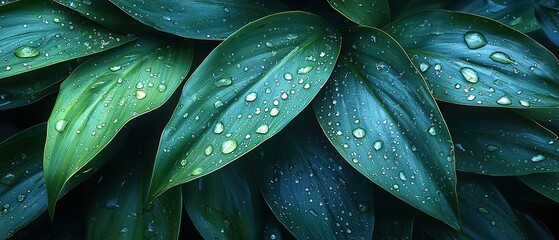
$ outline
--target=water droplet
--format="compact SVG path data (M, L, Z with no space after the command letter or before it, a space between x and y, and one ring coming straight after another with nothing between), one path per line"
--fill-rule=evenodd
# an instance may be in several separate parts
M192 177L193 176L196 176L201 174L203 173L203 169L201 168L197 168L195 169L191 172Z
M487 41L485 37L482 33L475 31L470 31L464 34L464 40L469 49L478 49L485 46L487 43Z
M266 42L265 45L270 48L274 47L274 44L270 42Z
M37 57L40 53L38 49L34 47L30 46L22 46L17 48L16 48L14 52L15 56L21 58L30 58Z
M230 78L223 78L219 80L218 80L215 82L214 83L216 87L221 87L228 86L232 83L232 79Z
M253 93L249 93L245 98L245 99L247 102L251 102L255 101L257 97L257 93L255 92L251 92Z
M442 69L442 65L440 64L435 64L434 68L436 71L440 71Z
M0 179L0 183L4 185L11 186L18 182L21 178L23 176L23 172L18 172L14 173L7 173Z
M269 127L266 125L262 125L260 126L256 129L256 133L261 134L267 134L269 130Z
M117 83L121 84L123 81L123 79L119 77L118 79L117 77Z
M406 181L407 179L407 178L404 172L402 171L399 172L399 177L402 181Z
M53 22L56 23L60 23L61 22L60 18L56 17L54 19L53 17Z
M314 68L311 66L305 66L307 67L302 67L298 69L297 73L300 74L307 74Z
M167 87L165 87L167 86L163 84L159 84L157 88L160 93L161 91L161 93L165 91Z
M491 221L490 224L491 226L495 226L496 224L496 222L495 221Z
M161 19L166 21L170 21L172 19L168 16L162 16Z
M498 62L504 64L510 64L514 62L510 57L510 56L505 53L501 52L492 52L494 53L490 54L490 59L496 62Z
M181 167L182 166L186 166L188 162L186 159L182 159L180 162Z
M206 156L208 156L212 154L213 152L213 145L209 144L205 149L204 152Z
M420 66L420 71L422 72L426 72L430 67L431 66L427 63L420 63L419 68Z
M479 80L477 72L473 69L468 67L462 67L460 70L460 72L466 81L467 81L474 84L478 82Z
M219 134L223 132L224 130L224 126L222 122L218 122L214 127L214 133Z
M68 121L64 119L62 119L58 120L55 124L55 130L59 132L63 132L65 129L68 123Z
M11 66L7 65L5 69L6 71L10 71L11 70Z
M383 142L382 140L378 140L373 143L373 148L378 151L379 150L383 147Z
M512 103L511 99L505 96L502 97L497 100L497 103L500 105L510 105Z
M309 89L310 88L310 84L308 83L307 83L302 87L305 89Z
M362 128L355 128L354 130L353 128L352 134L353 134L355 138L361 139L361 138L365 137L366 133L364 129Z
M399 189L399 185L398 184L394 184L393 187L395 189Z
M478 212L483 214L487 214L490 212L488 210L483 207L479 207L478 210Z
M230 10L226 7L223 8L224 12L229 13L230 13Z
M145 98L147 94L142 90L137 90L135 95L138 100L141 100Z
M468 94L467 100L471 101L475 99L476 98L475 95L470 94L469 96Z
M114 65L116 66L112 66L108 69L113 72L119 71L122 67L119 65Z
M138 89L142 89L144 86L142 82L140 81L136 84L136 88Z
M318 213L315 211L317 210L311 209L309 211L310 214L316 217L319 217Z
M538 162L542 161L546 159L545 156L544 156L540 154L541 155L537 155L531 158L531 161L534 162Z
M369 210L368 206L366 204L362 203L361 202L358 206L359 211L361 212L365 212Z
M292 76L290 73L285 73L284 75L284 79L290 81L288 80L292 80L293 77Z
M128 228L124 227L122 228L121 228L120 232L123 233L125 233L129 231Z
M497 146L491 145L487 145L486 150L490 152L491 152L495 151L499 149Z
M232 139L233 140L228 140L222 143L221 149L223 154L228 154L232 152L236 149L238 145L237 141Z
M225 104L220 100L216 101L214 104L214 108L219 108L223 106Z
M279 109L277 108L272 108L270 111L270 115L273 117L277 116L279 113Z
M432 126L428 129L428 133L432 136L438 135L437 134L436 130L434 126Z
M527 107L531 106L530 105L530 103L528 101L524 100L520 100L519 102L522 106Z

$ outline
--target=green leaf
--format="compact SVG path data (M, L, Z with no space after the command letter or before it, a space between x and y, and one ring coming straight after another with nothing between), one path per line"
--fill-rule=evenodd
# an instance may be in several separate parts
M456 147L457 170L482 174L502 176L513 176L544 172L559 172L559 139L555 134L535 122L506 110L460 108L445 115Z
M333 29L320 17L305 12L288 12L268 16L245 26L222 43L204 60L185 85L178 105L162 136L150 188L152 198L172 187L215 171L248 152L281 130L312 100L329 77L340 50L340 37L337 31ZM273 31L277 26L283 26Z
M120 9L108 0L85 0L81 1L65 0L53 0L56 2L71 9L80 13L89 19L109 28L125 33L134 32L138 32L142 33L150 31L150 29L125 13Z
M437 99L458 104L476 106L517 108L540 107L559 107L559 84L556 78L556 74L559 70L559 62L556 57L538 43L525 35L493 20L469 14L437 10L423 12L398 20L384 28L401 44L421 71Z
M528 239L551 240L555 239L552 232L550 230L546 225L538 220L527 214L522 212L516 211L517 216L518 216L523 223L523 225L526 231Z
M237 0L233 1L215 0L208 0L204 1L194 0L146 0L142 1L134 0L109 0L124 11L139 21L158 30L184 37L200 39L220 40L224 39L243 26L248 23L264 16L281 11L286 10L286 8L280 1L276 0L257 1L253 0ZM276 27L283 26L278 24Z
M374 208L373 185L346 163L329 145L318 128L304 122L310 118L300 118L301 120L293 123L291 128L283 132L269 144L267 150L261 153L259 159L254 159L258 164L257 172L259 177L258 183L265 200L281 223L298 239L364 239L371 238L373 231L375 209Z
M413 66L403 49L389 35L378 29L360 27L351 29L344 37L343 47L344 51L322 95L318 97L314 105L315 112L322 128L334 146L349 163L365 176L390 193L418 209L447 223L454 228L458 228L456 197L456 181L452 143L449 133L441 114L424 81Z
M390 8L391 12L392 12L396 19L419 12L428 10L437 9L445 9L450 6L453 0L389 0Z
M508 0L471 0L469 1L456 1L450 8L451 10L465 12L483 16L496 20L510 27L522 32L529 32L540 28L534 12L534 3L530 0L516 0L512 1Z
M347 18L352 21L358 24L368 26L380 26L385 24L390 21L390 11L389 6L387 0L353 0L349 1L343 0L328 0L328 2L335 10L339 12Z
M559 118L559 108L531 108L533 109L516 110L516 112L528 118L535 120L545 121L554 120L558 120Z
M543 30L546 35L555 45L559 46L559 32L558 34L559 26L559 2L556 0L534 0L534 6L536 18Z
M279 240L283 240L284 238L284 231L285 233L283 226L270 210L268 210L265 215L265 224L263 234L261 238L262 239Z
M124 152L117 156L114 163L100 178L92 189L93 204L89 204L87 230L88 239L178 239L182 210L182 194L180 188L171 189L157 199L148 204L147 200L147 189L149 185L149 176L155 153L154 145L155 141L144 140L139 142L133 142L127 145Z
M526 175L522 176L518 176L519 179L531 188L543 195L554 201L559 202L559 173L554 172L552 173L543 173Z
M131 41L132 37L113 32L88 20L75 15L70 11L50 1L26 1L0 8L0 55L0 59L4 59L0 67L0 79L65 61L107 50Z
M75 61L67 61L59 64L53 65L34 71L28 72L5 78L0 81L0 110L15 108L33 103L48 95L58 91L60 82L66 78L81 62L73 60Z
M78 67L62 84L60 93L49 120L48 127L44 163L46 183L49 196L49 210L53 213L55 202L67 180L81 169L102 150L131 119L157 108L167 101L186 75L189 70L192 60L192 52L190 46L186 42L178 41L172 44L148 38L143 38L136 42L115 50L100 55Z
M46 132L44 123L32 127L20 132L6 140L0 143L0 151L2 154L0 157L0 227L0 238L4 240L32 221L45 211L47 206L46 190L44 186L44 182L41 163L43 146Z
M252 159L244 159L227 166L214 173L183 185L184 198L184 205L192 221L204 239L259 239L262 235L264 228L264 205L258 188L254 182L250 180L250 173L246 167L247 161Z

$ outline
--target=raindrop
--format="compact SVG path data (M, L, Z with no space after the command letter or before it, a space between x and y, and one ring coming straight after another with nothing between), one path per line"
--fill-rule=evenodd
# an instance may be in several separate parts
M528 101L524 100L520 100L519 102L522 106L527 107L531 106L530 105L530 103Z
M298 34L291 33L287 35L287 39L289 40L293 40L297 38L298 38Z
M136 84L136 88L138 89L142 89L144 86L142 82L140 81Z
M311 209L309 211L310 214L316 217L319 217L318 213L315 211L317 210Z
M221 87L228 86L232 83L232 79L230 78L223 78L219 80L218 80L215 82L214 83L216 87Z
M274 47L273 43L270 42L266 42L265 45L270 48Z
M440 64L435 64L434 68L436 71L440 71L442 69L442 65Z
M116 66L112 66L108 69L113 72L119 71L122 67L119 65L114 65Z
M491 152L495 151L499 149L497 146L491 145L487 145L486 150L490 152Z
M214 108L218 108L223 106L225 104L220 100L216 101L214 104Z
M137 90L135 95L138 100L141 100L145 98L147 94L142 90Z
M229 13L230 13L230 10L226 7L223 8L224 12Z
M208 156L212 154L213 152L213 145L209 144L205 149L204 152L206 156Z
M191 172L192 177L193 176L196 176L201 174L203 173L203 169L201 168L197 168L195 169Z
M510 56L505 53L501 52L494 52L489 56L491 60L504 64L510 64L514 62L510 57Z
M261 134L267 134L269 130L269 127L266 125L262 125L260 126L256 129L256 133Z
M497 103L500 105L510 105L512 103L511 99L505 96L502 97L497 100Z
M231 153L237 148L238 144L236 140L232 139L233 140L228 140L222 143L221 149L223 154L227 154Z
M292 76L290 73L285 73L284 75L284 79L290 81L288 80L292 80L293 77Z
M302 67L298 69L297 73L300 74L308 74L313 68L312 66L308 66L306 67Z
M182 166L186 166L188 162L186 159L184 159L180 161L180 165Z
M7 65L9 66L6 66L5 70L8 71L12 70L11 69L11 66Z
M21 178L23 174L23 172L16 172L15 174L13 173L8 173L5 175L0 179L0 183L4 185L11 186L18 182Z
M362 128L355 128L354 130L353 128L352 134L353 134L355 138L361 139L361 138L365 137L366 133L364 129Z
M542 161L546 159L545 156L541 155L537 155L531 158L532 163L533 162L538 162Z
M399 172L399 177L402 181L406 181L407 179L407 178L404 172L402 171Z
M37 57L40 53L38 49L34 47L30 46L22 46L17 48L16 48L14 52L15 56L21 58L30 58Z
M364 212L368 211L369 207L365 204L361 203L358 205L358 208L360 212Z
M422 72L426 72L430 67L431 66L427 63L420 63L419 68L420 66L420 71Z
M466 81L467 81L474 84L478 82L479 80L477 72L473 69L468 67L462 67L460 70L460 72Z
M490 212L488 210L483 207L479 207L478 210L478 212L483 214L487 214Z
M468 31L468 32L464 34L464 40L469 49L478 49L485 46L487 43L487 41L485 37L482 33L475 31Z
M120 230L121 233L125 233L129 231L128 228L124 227Z
M428 133L432 136L438 135L437 134L436 130L434 126L432 126L428 129Z
M53 22L56 23L60 23L61 22L60 18L56 17L54 19L53 17Z
M270 111L270 115L273 117L277 116L279 113L279 109L277 108L272 108Z
M160 93L161 91L161 93L165 91L167 87L165 87L167 86L163 84L159 84L157 88Z
M213 133L219 134L223 132L224 130L224 126L222 122L218 122L214 127L213 131L215 132Z
M68 123L68 121L64 119L61 119L57 121L55 125L55 130L59 132L63 132L65 129Z
M169 21L172 19L168 16L162 16L162 18L161 16L162 20Z
M245 98L245 99L247 102L251 102L255 101L257 97L257 93L255 92L251 92L253 93L249 93Z
M379 150L383 147L383 142L382 140L378 140L373 143L373 148L378 151Z

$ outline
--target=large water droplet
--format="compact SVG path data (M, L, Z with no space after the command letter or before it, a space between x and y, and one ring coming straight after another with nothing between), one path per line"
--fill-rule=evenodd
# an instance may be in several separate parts
M432 136L438 135L437 134L436 130L434 126L433 126L428 129L428 133Z
M277 108L272 108L270 111L270 115L273 117L277 116L279 113L279 109Z
M302 67L298 69L297 73L300 74L306 74L310 72L313 68L312 66L305 66L307 67Z
M486 150L490 152L491 152L495 151L499 149L497 146L491 145L487 145Z
M399 172L399 177L402 181L406 181L407 179L407 178L404 172L402 171Z
M427 63L420 63L419 68L420 66L420 71L422 72L426 72L430 67L431 66Z
M213 145L209 144L205 149L204 152L206 156L208 156L212 154L213 152Z
M161 93L165 91L166 89L166 85L162 84L159 84L157 88L160 93L161 91Z
M143 99L148 95L144 92L146 91L141 90L137 90L135 95L138 100L141 100Z
M227 154L231 153L237 148L238 144L236 140L232 139L233 140L228 140L222 143L221 149L223 154Z
M478 82L479 80L477 72L473 69L468 67L462 67L460 70L460 72L466 81L467 81L474 84Z
M122 67L119 65L114 65L116 66L112 66L108 69L113 72L119 71Z
M223 78L215 82L214 83L216 87L222 87L230 85L232 83L232 79L230 78Z
M256 92L251 92L253 93L249 93L245 98L246 101L248 102L252 102L256 100L257 96L258 96Z
M510 105L512 103L511 99L505 96L502 97L497 100L497 103L500 105Z
M214 133L219 134L223 132L224 130L224 124L222 122L218 122L214 127Z
M485 46L487 43L487 41L485 37L482 33L475 31L470 31L464 34L464 40L469 49L478 49Z
M262 125L260 126L256 129L256 133L261 134L267 134L269 130L269 127L266 125Z
M382 140L378 140L373 143L373 148L378 151L379 150L383 147L383 142Z
M23 194L21 194L17 196L16 200L19 202L23 202L24 201L26 196Z
M519 103L524 107L530 107L530 103L528 101L524 100L519 100Z
M496 62L498 62L504 64L510 64L514 62L510 57L510 56L505 53L501 52L492 52L494 53L490 54L490 59L491 59Z
M201 168L197 168L195 169L191 172L192 177L193 176L196 176L201 174L203 173L203 169Z
M64 119L62 119L58 120L55 124L55 130L59 132L63 132L65 129L68 123L68 121Z
M355 138L361 139L361 138L365 137L366 133L364 129L362 128L355 128L354 130L353 128L352 134L353 134Z
M30 46L22 46L17 48L16 48L14 52L15 56L21 58L30 58L37 57L40 53L40 52L37 48Z
M23 175L23 171L19 171L21 172L11 173L7 173L1 178L0 179L0 184L11 186L18 182L21 178Z
M542 161L546 159L545 156L541 155L537 155L531 158L532 163L533 162L538 162Z
M292 80L293 77L292 74L288 73L285 73L284 75L284 79L290 81L288 80Z

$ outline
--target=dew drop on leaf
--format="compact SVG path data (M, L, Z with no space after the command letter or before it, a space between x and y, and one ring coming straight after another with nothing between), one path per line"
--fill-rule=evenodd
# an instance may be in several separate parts
M546 159L545 156L541 155L537 155L531 158L532 163L533 162L538 162L542 161Z
M227 154L231 153L237 148L238 144L236 140L232 139L233 140L228 140L222 143L221 149L223 154Z
M223 132L224 130L224 126L222 122L218 122L214 127L213 131L215 132L213 133L219 134Z
M460 72L466 81L473 84L477 83L479 81L478 74L474 69L467 67L462 67L460 70Z
M112 66L108 69L113 72L119 71L122 67L119 65L114 65L116 66Z
M497 100L497 104L502 105L510 105L512 103L511 99L505 96L502 97Z
M245 99L247 102L251 102L255 101L257 97L257 93L255 92L251 92L253 93L249 93L245 98Z
M364 129L362 128L355 128L354 130L353 128L352 134L353 134L355 138L361 139L361 138L365 137L366 133Z
M269 127L266 125L262 125L260 126L256 129L256 133L261 134L267 134L269 130Z
M407 179L407 178L404 172L402 171L399 172L399 177L402 181L406 181Z
M313 68L312 66L308 66L306 67L302 67L298 69L297 73L300 74L308 74Z
M485 46L487 43L487 41L485 37L482 33L475 31L470 31L464 34L464 40L469 49L478 49Z
M382 140L378 140L373 143L373 148L378 151L379 150L383 147L383 142Z
M144 99L147 95L143 90L137 90L135 95L138 100L140 100Z
M202 172L203 174L203 169L201 168L198 168L194 169L191 173L191 175L196 176L201 174Z
M218 80L213 84L217 87L221 87L228 86L232 83L232 79L230 78L223 78L219 80Z
M496 62L498 62L504 64L510 64L514 62L510 57L510 56L505 53L501 52L494 52L489 55L490 59Z
M432 126L428 129L428 133L432 136L438 135L437 134L436 130L434 126Z
M62 119L58 120L55 124L55 130L59 132L63 132L65 129L68 123L68 121L64 119Z
M419 68L420 66L420 71L422 72L426 72L430 67L431 66L427 63L420 63Z
M213 145L209 144L205 149L204 152L206 156L208 156L212 154L213 152Z
M22 46L17 48L16 48L14 52L15 56L21 58L30 58L37 57L40 53L38 49L34 47L30 46Z

